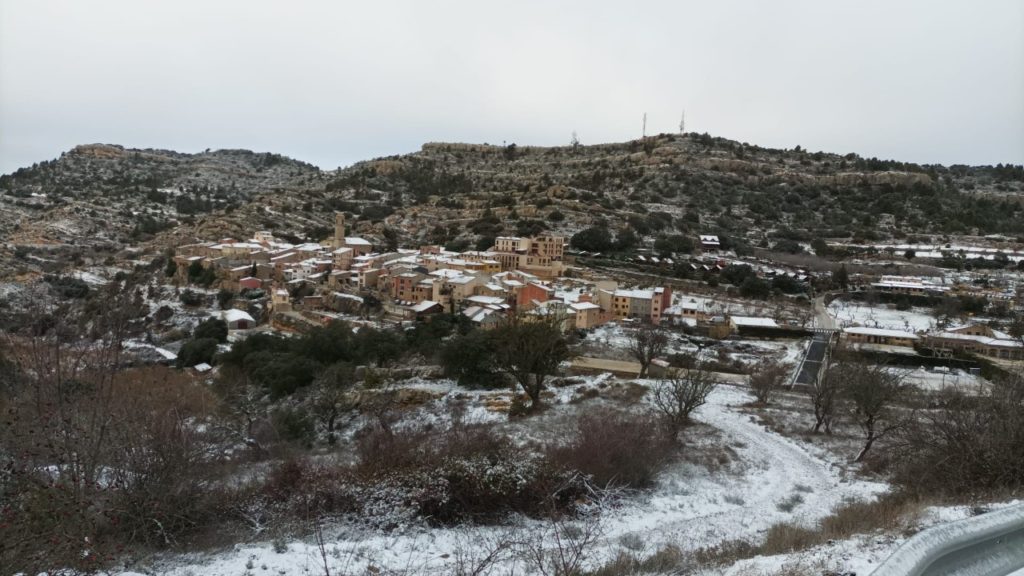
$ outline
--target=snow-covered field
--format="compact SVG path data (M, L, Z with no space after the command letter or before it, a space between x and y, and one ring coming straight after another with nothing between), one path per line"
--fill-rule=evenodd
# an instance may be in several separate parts
M976 394L980 393L989 386L989 382L980 376L970 374L958 369L936 369L930 370L922 368L911 370L893 369L903 376L905 382L922 390L937 391L953 388L968 394Z
M905 311L901 311L882 305L872 306L856 302L845 302L841 300L836 300L828 305L828 313L835 319L839 327L862 326L874 328L909 331L914 332L932 330L936 325L936 319L923 308L915 308Z
M698 420L715 429L723 452L722 466L711 468L684 460L664 471L655 489L648 494L631 496L601 510L597 522L581 521L570 533L585 533L590 527L599 530L599 536L587 552L587 564L594 568L615 557L622 549L651 551L672 544L687 552L738 538L757 540L771 524L784 521L810 525L845 501L871 498L887 489L884 484L857 479L838 462L813 455L797 442L770 431L739 410L739 405L751 400L747 392L730 386L720 386L698 413ZM431 528L416 524L387 534L341 524L324 526L326 561L332 574L378 572L392 574L448 574L488 553L501 541L543 542L552 547L552 522L520 519L500 527ZM313 541L294 541L274 546L271 542L243 544L219 553L170 556L157 559L145 572L178 575L302 574L323 573L323 556ZM525 550L513 545L501 561L500 574L511 570L529 574ZM573 410L581 407L560 404L556 410ZM463 393L452 389L439 403L450 401L449 395ZM558 401L563 403L570 392L562 392ZM590 378L583 386L595 384Z
M731 351L728 357L748 363L754 363L766 357L770 357L785 364L797 364L806 346L806 340L765 340L745 339L737 340L714 341L712 346L704 348L703 355L705 359L715 355L712 348L723 347ZM629 332L619 324L614 322L597 327L587 338L586 343L613 349L625 358L629 356L624 352L629 347ZM677 353L694 354L700 350L687 337L672 333L665 355Z

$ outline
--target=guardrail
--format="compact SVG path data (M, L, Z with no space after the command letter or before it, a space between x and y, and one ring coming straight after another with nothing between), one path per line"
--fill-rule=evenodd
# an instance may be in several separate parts
M1024 567L1024 504L1018 504L959 521L930 528L915 535L902 545L873 572L872 576L940 576L959 574L974 576L1006 576Z

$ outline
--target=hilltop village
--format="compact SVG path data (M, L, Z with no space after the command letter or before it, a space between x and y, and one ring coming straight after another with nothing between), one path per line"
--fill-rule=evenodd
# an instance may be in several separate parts
M257 232L247 240L225 239L178 246L174 253L173 279L182 286L198 282L238 294L231 309L221 313L231 329L299 331L340 319L394 323L424 321L438 313L461 314L478 327L492 327L511 315L556 315L565 330L591 330L612 322L678 325L717 339L740 333L796 337L808 329L838 329L842 341L855 349L915 356L914 347L926 347L934 356L965 352L1007 361L1024 360L1024 346L1018 338L985 324L938 317L933 322L880 322L869 314L863 318L852 316L840 322L803 304L834 273L816 274L800 267L749 258L741 260L721 248L717 235L699 235L700 255L679 257L636 254L633 263L656 273L682 264L708 279L732 266L747 266L769 283L798 286L800 298L767 307L734 295L686 294L668 285L589 268L583 263L601 255L569 250L562 236L498 237L488 250L455 252L436 245L382 252L368 239L346 235L344 213L335 214L334 234L320 243L292 244L278 240L268 231ZM1016 283L999 288L971 281L966 277L948 282L929 277L860 274L845 278L846 286L835 286L853 295L868 293L910 309L909 301L951 297L985 301L1005 314L1020 307L1023 299Z
M573 265L573 258L567 255L564 236L498 237L490 250L450 252L437 245L379 253L368 239L345 236L344 214L337 213L334 237L321 243L293 245L276 241L269 232L258 232L248 241L225 240L180 246L174 256L176 280L185 284L211 270L225 288L234 291L267 295L243 302L246 312L255 312L250 327L260 321L287 327L291 323L325 323L348 314L365 315L374 307L382 321L421 320L436 312L460 313L482 327L495 324L508 314L557 314L565 318L566 328L592 329L613 320L640 319L655 323L683 311L672 308L671 288L627 289L614 280L596 280Z

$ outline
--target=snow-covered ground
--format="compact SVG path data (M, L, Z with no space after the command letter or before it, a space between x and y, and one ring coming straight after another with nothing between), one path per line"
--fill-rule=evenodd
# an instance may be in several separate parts
M697 419L719 431L723 466L711 469L685 460L666 469L651 493L628 497L600 511L598 526L601 534L587 554L587 564L596 568L624 549L653 551L670 544L689 551L740 538L758 539L771 524L784 521L810 525L844 501L871 498L887 489L884 484L857 479L837 462L810 454L802 444L767 430L737 408L751 399L746 391L723 385L713 393L708 404L699 410ZM398 574L452 574L461 562L490 553L493 544L505 540L553 543L551 521L520 520L501 527L430 528L416 524L387 534L335 523L324 527L326 558L331 573L363 573L367 570ZM304 574L324 572L320 550L312 541L294 541L274 546L270 542L239 545L230 550L217 553L170 556L159 559L145 571L176 575ZM503 568L529 573L521 548L502 557ZM452 394L465 393L453 390L437 402L447 402ZM556 410L580 409L561 403ZM580 385L594 385L593 378ZM567 392L558 395L563 403Z
M925 308L915 308L905 311L901 311L882 305L872 306L856 302L847 302L840 300L836 300L828 305L828 313L834 318L840 328L857 326L914 332L932 330L936 325L936 318L929 314Z
M791 573L828 574L869 574L910 538L908 534L879 534L859 535L847 540L835 541L795 553L769 556L763 556L742 560L720 573L726 576L745 576L767 574ZM940 524L962 520L976 514L977 510L971 506L933 506L925 509L910 528L915 532ZM990 510L1018 504L1017 499L986 506Z
M953 388L968 394L978 394L982 392L989 386L989 382L980 376L971 374L955 368L947 369L942 368L932 369L921 368L910 370L893 368L903 377L905 382L925 391L938 391Z

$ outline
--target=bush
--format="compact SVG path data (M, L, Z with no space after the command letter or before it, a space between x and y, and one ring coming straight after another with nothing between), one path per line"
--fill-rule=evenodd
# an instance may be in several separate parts
M84 298L89 295L90 289L88 284L80 279L68 276L46 276L45 281L50 284L59 297L64 298L77 299Z
M271 352L261 351L247 355L244 361L243 368L255 383L264 387L276 398L288 395L303 387L308 386L319 372L322 366L320 363L295 353L287 352Z
M595 226L586 229L573 235L570 240L570 245L578 250L596 252L605 252L610 250L614 247L612 236L607 227L600 226Z
M548 449L549 457L554 461L588 475L594 484L604 487L646 488L653 484L655 477L674 452L675 447L655 417L650 414L634 414L607 410L582 415L577 424L577 435L569 445Z
M1024 389L1019 382L997 383L980 397L972 397L956 392L945 395L941 400L942 407L927 412L904 432L900 448L894 450L895 482L910 492L958 495L1024 488Z
M220 289L217 295L218 304L221 309L228 309L231 302L234 299L235 295L231 290L225 289Z
M180 301L187 306L197 306L203 304L203 296L189 289L186 289L180 293Z
M764 360L753 366L749 380L749 385L751 390L758 402L765 404L769 403L777 390L779 390L785 382L786 376L788 371L786 367L776 362L769 360Z
M201 338L191 340L185 343L179 351L176 363L177 367L191 367L201 363L212 363L213 358L217 350L218 342L215 338Z
M315 426L313 420L308 417L303 410L286 407L273 411L272 420L275 429L281 437L287 440L303 443L309 443L313 439L315 431Z
M460 386L472 388L498 388L507 385L506 379L497 370L494 364L496 350L494 340L488 334L479 332L472 332L463 336L456 336L442 346L440 357L441 364L447 376L455 379Z
M455 524L467 521L492 521L514 512L537 518L574 511L577 502L587 497L586 484L571 471L549 459L540 450L518 445L487 428L478 426L458 426L448 431L431 431L423 429L392 430L377 428L363 434L357 444L358 463L353 471L357 481L399 493L398 499L406 504L416 516L441 524Z
M227 342L228 330L227 323L223 320L215 318L210 318L200 323L194 331L193 337L196 339L203 339L210 338L222 343Z

